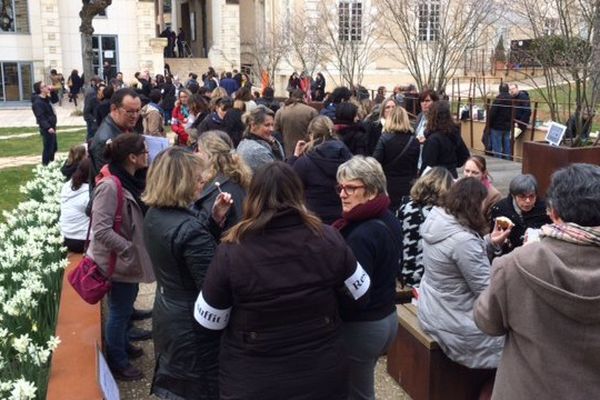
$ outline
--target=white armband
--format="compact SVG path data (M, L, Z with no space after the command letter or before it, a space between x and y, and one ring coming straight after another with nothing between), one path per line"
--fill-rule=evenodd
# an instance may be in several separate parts
M370 277L357 261L356 271L349 278L345 280L345 284L355 300L359 299L361 297L366 293L370 286Z
M208 329L215 330L222 330L227 326L231 310L231 307L223 310L212 307L207 303L203 297L202 293L201 291L195 303L194 312L194 317L199 324Z

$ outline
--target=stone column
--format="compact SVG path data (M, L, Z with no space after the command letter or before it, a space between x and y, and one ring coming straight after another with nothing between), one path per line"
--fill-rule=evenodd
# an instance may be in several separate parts
M153 2L145 2L137 1L137 31L138 41L137 45L139 64L139 70L148 69L151 75L163 73L164 61L162 54L163 49L166 45L166 38L155 38L155 7ZM160 46L160 58L155 53ZM161 47L161 39L165 40Z
M240 67L240 13L238 4L226 4L225 0L212 0L212 44L210 47L208 57L212 66L217 70L224 69L228 70Z
M61 72L66 76L67 71L63 71L62 58L62 46L60 38L60 24L58 4L58 0L40 0L40 13L41 19L40 23L41 33L41 42L37 45L40 45L42 49L45 79L50 69L54 68Z

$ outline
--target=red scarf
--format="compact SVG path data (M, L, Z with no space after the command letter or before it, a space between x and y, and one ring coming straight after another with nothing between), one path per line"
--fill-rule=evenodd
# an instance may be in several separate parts
M343 213L341 218L332 223L333 227L340 231L353 222L362 221L382 216L388 209L391 202L388 196L383 193L375 198L364 203L356 206L349 211Z

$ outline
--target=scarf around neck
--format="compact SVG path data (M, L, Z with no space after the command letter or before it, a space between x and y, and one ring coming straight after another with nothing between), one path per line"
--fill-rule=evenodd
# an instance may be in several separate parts
M108 166L109 172L120 180L123 188L130 192L141 209L144 215L148 208L145 203L141 200L141 196L145 188L145 179L140 175L143 175L143 171L139 171L134 175L129 174L120 164L114 163L110 163Z
M554 238L563 241L580 245L599 246L600 248L600 226L594 227L586 227L570 222L559 224L550 224L542 226L540 236L545 236Z
M340 231L353 222L357 222L375 218L382 216L388 209L391 202L389 197L384 194L380 194L380 195L371 200L356 206L347 212L343 212L342 217L332 223L333 227Z

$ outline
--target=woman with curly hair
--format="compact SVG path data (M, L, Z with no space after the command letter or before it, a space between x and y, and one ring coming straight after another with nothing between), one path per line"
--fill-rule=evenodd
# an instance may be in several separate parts
M243 204L251 180L252 174L250 169L239 155L235 153L231 139L226 132L214 130L206 132L199 137L196 152L198 156L207 162L208 166L203 176L205 184L199 198L195 203L196 207L205 215L210 215L213 203L221 191L230 193L233 200L233 204L228 213L224 229L228 229L237 223L242 216Z

